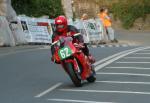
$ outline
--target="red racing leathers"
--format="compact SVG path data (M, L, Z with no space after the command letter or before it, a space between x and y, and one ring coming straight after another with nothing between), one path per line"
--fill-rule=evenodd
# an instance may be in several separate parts
M83 51L85 55L89 56L89 50L86 44L84 44L84 41L82 35L76 36L78 37L74 37L72 36L75 34L80 32L73 26L69 25L68 24L66 31L62 32L57 32L57 31L53 34L52 38L52 42L54 42L60 39L61 35L62 36L68 37L67 36L73 37L73 41L73 43L81 44L85 47L81 49L83 50L81 51ZM54 53L54 48L51 48L52 56ZM54 61L53 59L52 57L52 61ZM58 63L57 62L57 61L54 62Z

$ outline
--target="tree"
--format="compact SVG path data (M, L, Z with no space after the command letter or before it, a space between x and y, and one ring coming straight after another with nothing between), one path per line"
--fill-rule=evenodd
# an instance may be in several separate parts
M124 26L127 30L128 29L133 26L133 24L137 18L138 18L142 17L144 21L144 18L145 20L147 14L150 14L150 0L123 0L125 1L120 1L117 3L113 4L112 9L113 13L115 17L120 19L122 21L123 25L123 28Z
M12 5L15 10L17 14L25 14L25 15L38 17L44 15L48 15L50 17L56 17L56 16L64 14L63 11L61 3L61 0L12 0Z

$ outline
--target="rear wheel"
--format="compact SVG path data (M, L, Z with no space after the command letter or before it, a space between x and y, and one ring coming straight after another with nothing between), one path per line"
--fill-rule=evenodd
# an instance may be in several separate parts
M88 77L87 80L90 84L91 83L95 82L96 78L96 77L92 75L93 76Z
M67 70L67 71L72 81L76 87L81 87L82 85L81 80L78 75L74 70L74 67L72 63L68 63L66 64Z
M95 69L94 71L94 68L92 68L92 74L89 78L88 76L87 80L90 84L91 83L95 82L96 78L95 74L96 75Z

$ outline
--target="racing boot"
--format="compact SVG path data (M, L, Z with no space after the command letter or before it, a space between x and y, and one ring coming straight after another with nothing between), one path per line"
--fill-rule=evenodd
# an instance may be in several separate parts
M96 60L95 59L90 53L88 56L88 57L91 64L95 63Z

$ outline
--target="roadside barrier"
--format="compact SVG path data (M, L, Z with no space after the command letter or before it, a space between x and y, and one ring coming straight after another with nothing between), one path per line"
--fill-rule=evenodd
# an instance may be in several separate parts
M0 16L0 46L15 46L15 40L12 34L11 30L9 26L9 22L7 21L6 17L2 16Z
M83 36L84 40L85 43L94 44L98 44L104 41L106 41L106 39L104 35L104 29L102 24L100 20L97 19L93 20L95 19L91 19L89 20L77 20L74 25L77 27Z
M21 26L22 30L25 34L26 41L29 43L51 43L51 37L53 33L51 22L53 22L53 20L46 19L40 18L34 18L26 17L18 16L19 22Z
M48 44L52 42L51 39L52 36L55 29L54 22L54 20L38 18L34 18L18 16L19 22L21 26L22 30L25 34L26 41L29 43L48 43ZM69 25L73 25L80 31L83 36L84 40L85 43L92 44L98 44L107 40L102 23L99 19L81 20L78 19L74 21L72 19L68 19L68 21Z
M55 30L54 20L53 19L37 18L33 18L25 16L18 16L17 19L19 20L10 23L10 24L4 19L7 19L1 16L0 19L1 25L0 32L1 30L0 41L0 45L7 45L14 46L17 44L31 44L29 43L36 44L51 44L52 42L52 37L53 33ZM84 40L85 43L92 44L98 44L102 42L106 42L108 39L107 35L105 35L104 28L100 19L98 19L82 20L78 19L74 21L70 18L68 20L69 25L74 25L80 31L83 36ZM5 28L4 30L2 29L3 27ZM7 26L5 27L3 26ZM8 35L5 35L6 34Z

